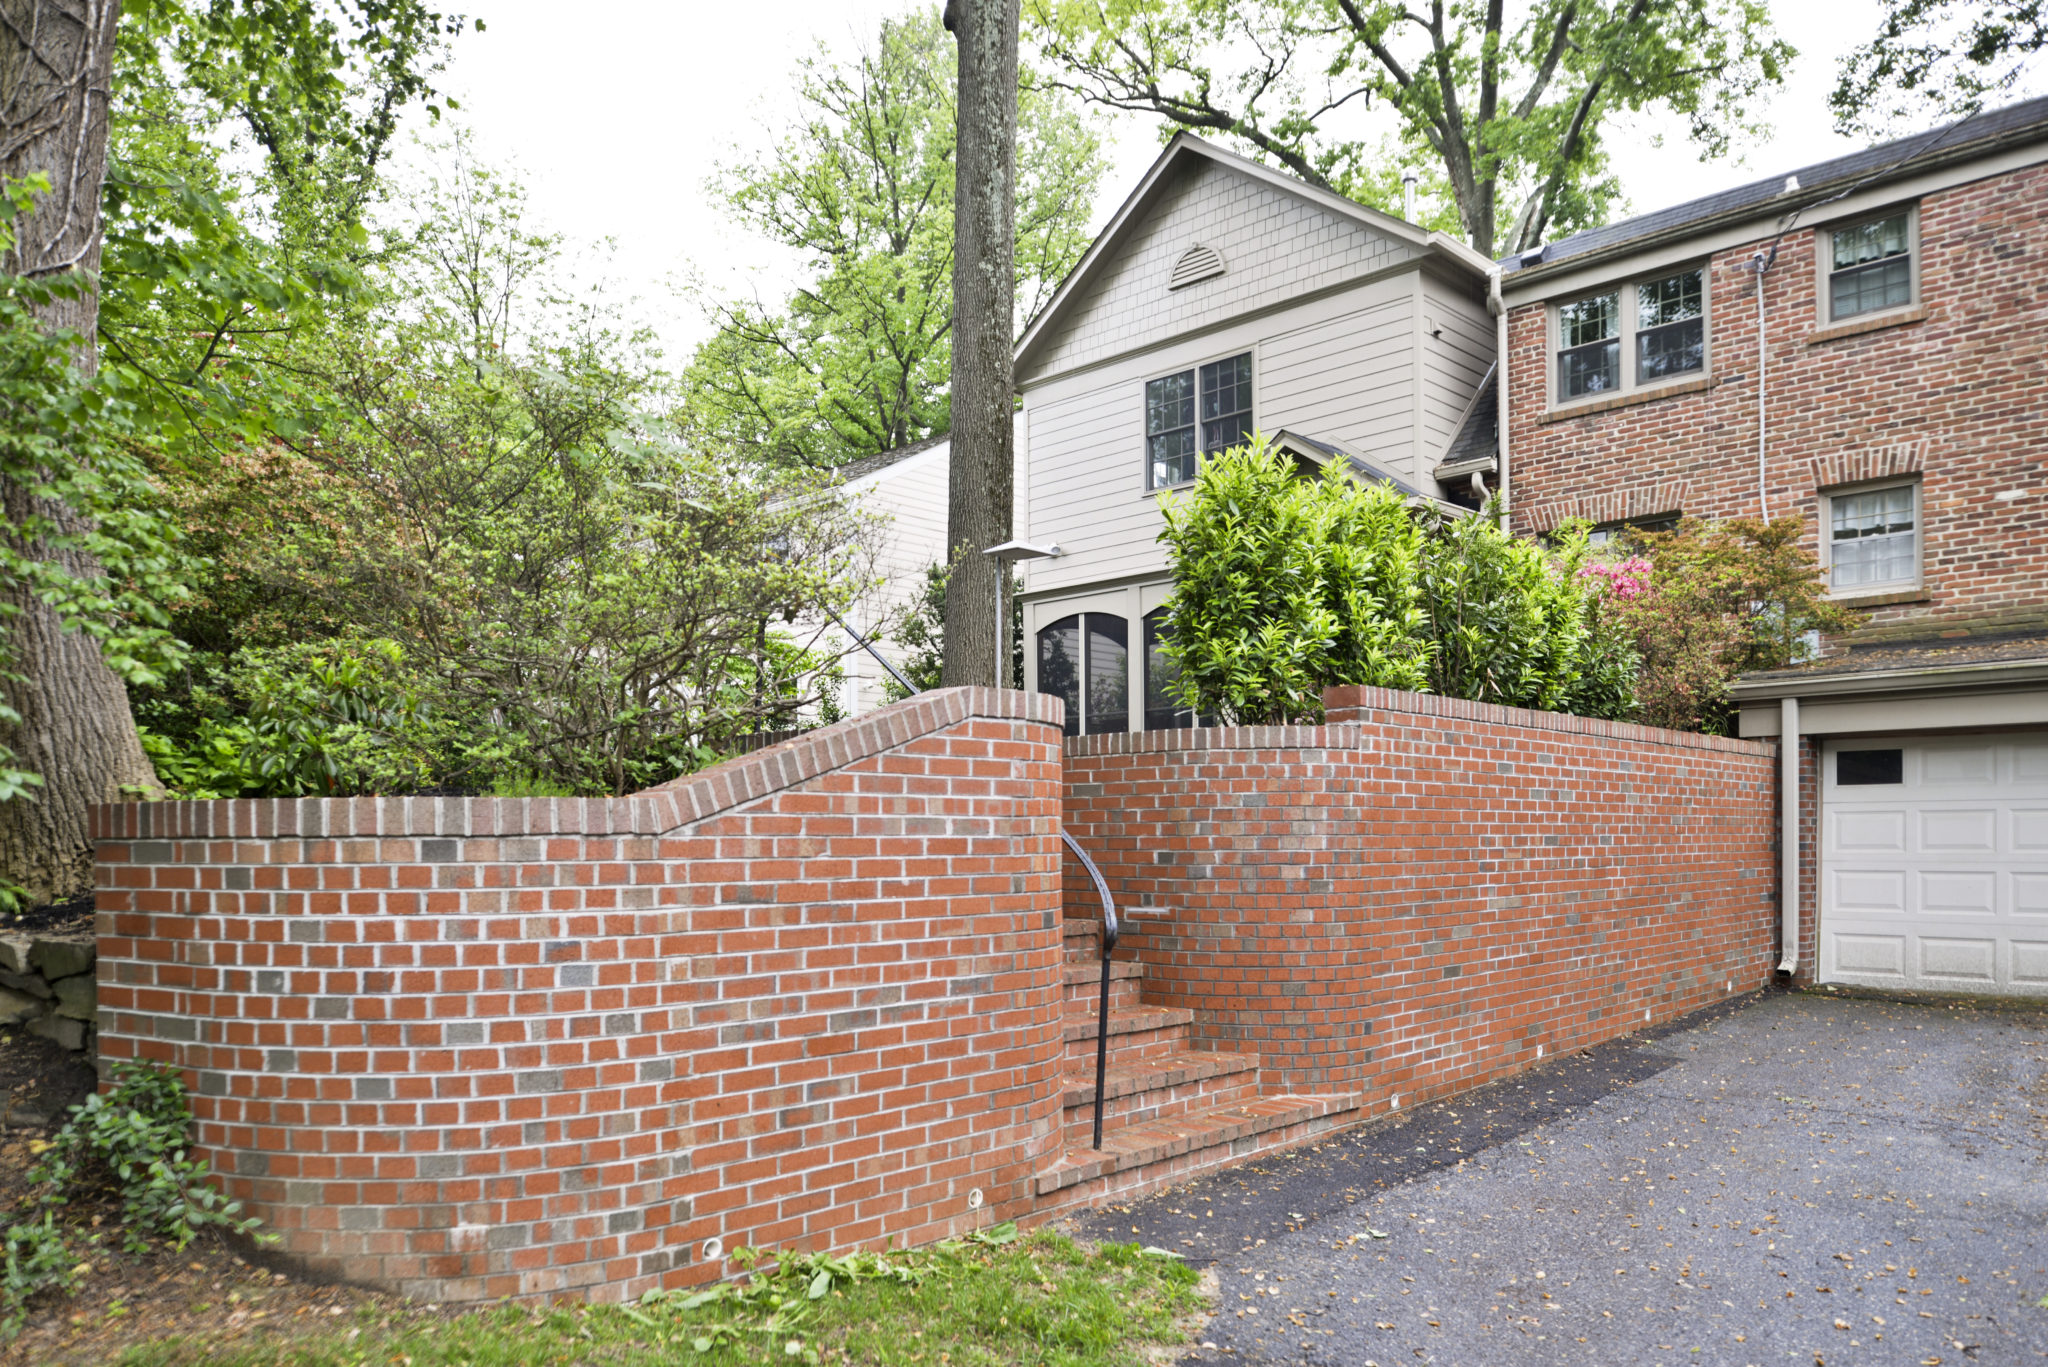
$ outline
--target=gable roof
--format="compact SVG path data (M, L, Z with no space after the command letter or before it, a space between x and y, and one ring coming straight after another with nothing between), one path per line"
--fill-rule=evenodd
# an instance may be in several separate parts
M931 450L947 442L948 434L941 434L908 445L855 460L835 468L843 484L850 484L888 469L912 457Z
M1447 261L1482 281L1491 274L1494 264L1453 237L1414 225L1229 151L1190 133L1175 134L1020 339L1014 355L1014 373L1024 373L1031 359L1056 332L1056 325L1077 299L1081 299L1172 183L1179 169L1190 162L1204 160L1279 189L1371 231Z
M1270 438L1272 446L1320 467L1340 463L1361 479L1390 485L1412 504L1420 504L1462 515L1468 511L1434 494L1425 493L1403 478L1371 458L1352 451L1336 442L1314 438L1282 428Z
M1771 209L1787 214L1845 193L1845 186L1907 178L1936 166L1980 158L2007 147L2048 141L2048 96L1976 114L1924 132L1605 226L1587 229L1526 253L1502 258L1503 270L1509 277L1562 263L1584 264L1599 257L1641 248L1661 239L1689 234L1722 222L1756 218ZM1797 189L1787 190L1787 181L1796 182Z

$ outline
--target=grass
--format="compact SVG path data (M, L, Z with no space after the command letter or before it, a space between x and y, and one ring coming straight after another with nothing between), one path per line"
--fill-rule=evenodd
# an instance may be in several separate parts
M635 1304L536 1308L505 1306L455 1317L421 1314L322 1327L261 1343L166 1339L131 1348L117 1360L124 1367L544 1367L650 1367L656 1364L930 1364L934 1367L1131 1367L1160 1360L1150 1349L1184 1341L1183 1321L1202 1306L1195 1273L1173 1256L1126 1244L1087 1250L1051 1232L1018 1237L1012 1226L925 1251L821 1257L795 1254L737 1284L691 1293L654 1293Z

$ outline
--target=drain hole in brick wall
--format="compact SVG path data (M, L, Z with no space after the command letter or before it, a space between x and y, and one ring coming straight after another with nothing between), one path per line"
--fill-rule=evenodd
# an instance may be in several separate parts
M714 1237L704 1241L702 1245L702 1256L705 1261L710 1262L720 1261L724 1249L722 1242L719 1238Z

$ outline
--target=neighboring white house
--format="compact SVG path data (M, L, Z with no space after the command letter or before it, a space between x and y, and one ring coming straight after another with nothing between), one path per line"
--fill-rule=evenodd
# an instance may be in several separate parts
M891 638L902 615L912 609L925 588L927 567L946 560L949 442L941 436L849 463L840 469L845 495L884 519L873 567L883 583L847 612L846 623L868 638L900 669L905 653ZM823 648L848 652L843 659L844 682L839 702L848 715L857 715L889 702L886 671L866 652L829 625L820 638Z
M1170 143L1019 344L1015 373L1022 404L1016 538L1061 552L1023 565L1027 687L1065 696L1070 730L1088 733L1167 728L1192 723L1164 697L1159 613L1170 592L1158 497L1191 484L1202 456L1262 431L1313 464L1342 459L1362 473L1393 481L1415 497L1473 503L1496 463L1492 425L1496 320L1487 307L1493 264L1456 240L1375 211L1182 134Z

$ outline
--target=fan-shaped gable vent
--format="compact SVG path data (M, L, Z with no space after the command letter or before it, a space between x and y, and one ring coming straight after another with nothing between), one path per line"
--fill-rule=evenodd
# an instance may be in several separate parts
M1173 268L1169 283L1169 290L1177 290L1202 280L1224 274L1225 264L1220 254L1213 248L1198 244L1191 247L1178 259Z

